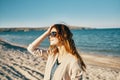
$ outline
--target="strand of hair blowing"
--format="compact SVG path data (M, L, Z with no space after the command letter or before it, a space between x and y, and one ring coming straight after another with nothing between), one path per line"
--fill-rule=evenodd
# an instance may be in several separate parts
M78 52L75 46L74 40L72 39L68 39L68 41L69 47L71 51L70 51L72 54L73 55L80 61L82 70L84 70L85 72L86 66Z

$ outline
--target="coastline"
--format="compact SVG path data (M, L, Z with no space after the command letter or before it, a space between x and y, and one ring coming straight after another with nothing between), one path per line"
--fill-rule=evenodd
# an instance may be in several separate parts
M8 27L4 28L0 28L0 32L10 32L14 31L15 32L20 31L24 31L24 32L32 30L37 30L35 31L42 30L46 30L50 27L49 26L46 26L42 27L27 27L29 28L25 27L20 28L12 27L13 28ZM80 26L69 26L70 29L84 29L85 30L90 29L94 29L96 28L92 28Z
M4 40L0 39L0 78L1 80L5 80L9 79L10 80L14 80L16 79L21 80L26 79L26 80L30 79L35 80L42 80L44 76L45 65L46 63L46 58L42 57L39 57L31 55L26 49L27 46L23 46L12 43L9 42ZM120 57L116 57L100 55L94 55L85 53L81 53L81 55L87 66L86 72L84 76L85 80L120 80Z

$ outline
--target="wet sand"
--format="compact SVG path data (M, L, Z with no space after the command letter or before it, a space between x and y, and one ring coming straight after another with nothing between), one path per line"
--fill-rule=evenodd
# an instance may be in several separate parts
M21 46L16 44L10 43L6 41L0 39L0 80L43 80L45 68L46 62L46 58L44 57L34 56L29 53L26 49L26 46ZM86 73L84 73L84 80L120 80L120 57L116 57L100 55L96 55L84 53L81 53L81 55L87 66Z

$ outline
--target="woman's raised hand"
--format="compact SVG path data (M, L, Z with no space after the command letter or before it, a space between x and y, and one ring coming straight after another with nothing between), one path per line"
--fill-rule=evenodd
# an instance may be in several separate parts
M52 26L51 26L46 30L48 31L46 31L48 35L49 35L52 28Z

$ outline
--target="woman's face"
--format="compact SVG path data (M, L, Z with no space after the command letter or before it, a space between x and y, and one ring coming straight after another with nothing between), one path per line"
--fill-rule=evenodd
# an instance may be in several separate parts
M58 34L56 29L54 28L52 28L49 36L50 45L56 45L56 47L59 43L59 39L58 41L57 34Z

